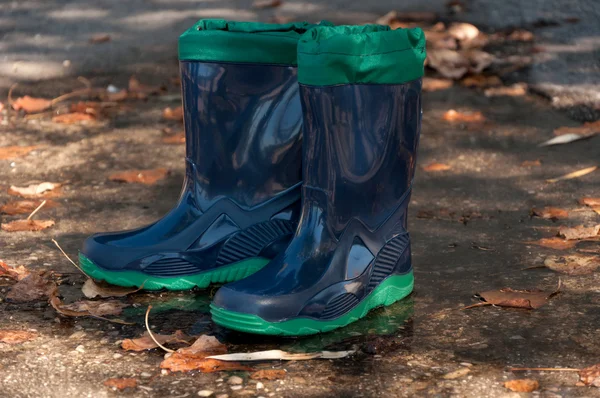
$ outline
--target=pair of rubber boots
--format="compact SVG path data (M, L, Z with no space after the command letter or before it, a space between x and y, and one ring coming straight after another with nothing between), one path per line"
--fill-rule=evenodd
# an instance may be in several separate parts
M421 82L425 52L425 38L420 28L391 30L388 26L338 26L295 23L284 25L201 20L179 38L179 50L186 138L186 175L182 194L176 207L154 224L127 232L98 234L87 239L80 254L80 265L91 277L117 285L159 289L180 290L233 281L219 289L211 306L213 320L219 325L245 332L278 335L304 335L333 330L364 317L371 309L398 301L412 292L413 278L407 216L421 122Z

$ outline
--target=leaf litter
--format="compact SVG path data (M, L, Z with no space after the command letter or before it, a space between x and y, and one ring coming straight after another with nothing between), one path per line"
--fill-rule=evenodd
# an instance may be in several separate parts
M544 261L544 265L551 270L569 275L583 275L590 274L600 267L600 256L587 256L576 254L575 255L559 256L549 256Z
M533 208L531 210L530 215L539 217L545 219L549 219L555 221L559 219L564 219L569 217L568 211L560 208L552 207L544 207L543 209Z
M0 160L9 160L26 156L31 152L40 146L7 146L5 147L0 147Z
M539 382L535 380L531 379L518 379L516 380L510 380L505 382L504 385L506 388L514 392L532 392L539 389Z
M579 240L584 239L593 238L597 237L600 231L600 224L588 227L581 225L574 227L565 227L563 226L559 228L559 235L563 237L568 240Z
M148 185L153 185L158 181L163 179L169 174L169 170L165 168L157 168L159 169L143 170L131 170L114 173L109 176L109 180L117 182L134 183L140 183Z
M129 287L123 287L111 285L105 282L97 282L90 278L88 278L82 287L82 292L86 298L92 299L98 297L104 298L113 297L124 297L133 293L135 293L143 289L143 286L139 288Z
M40 200L22 200L9 202L2 206L0 206L0 213L10 215L29 214L39 207L44 200L38 199ZM50 200L46 200L45 209L54 207L59 206L57 202Z
M103 384L108 387L114 388L118 390L124 390L129 388L133 388L137 387L137 380L133 378L112 378L105 380Z
M16 281L20 281L24 279L31 274L30 272L25 266L21 265L17 267L12 267L7 264L4 261L0 260L0 277L9 278Z
M36 271L19 280L16 284L12 286L6 297L8 301L16 303L22 303L48 299L47 298L56 287L56 284L50 280L52 273L45 271Z
M0 342L7 344L20 344L32 340L38 336L38 333L36 332L21 330L0 330Z
M535 245L552 249L559 250L566 250L574 248L577 245L578 241L574 240L567 240L557 237L553 237L549 238L542 238L536 241L526 241L522 243Z
M550 292L539 290L517 290L510 288L505 288L496 290L484 291L475 295L483 301L477 304L471 305L462 309L466 309L489 305L504 307L531 309L536 309L541 307L547 303L550 298L556 296L560 291L560 279L559 281L559 285L554 292Z
M153 334L154 340L148 332L138 338L132 339L124 339L120 347L127 351L142 351L154 349L159 347L157 342L163 345L170 344L184 344L189 345L194 338L187 335L178 329L173 334L167 335L157 334Z

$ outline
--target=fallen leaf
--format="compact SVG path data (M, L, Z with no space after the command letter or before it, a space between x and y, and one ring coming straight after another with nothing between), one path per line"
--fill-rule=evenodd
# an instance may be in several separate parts
M509 288L503 288L503 289L487 291L477 294L485 303L498 306L505 307L536 309L546 304L549 298L557 292L550 293L537 290L516 290Z
M484 122L486 120L482 113L478 111L468 112L459 112L453 109L444 112L443 119L450 122L478 123Z
M453 86L453 81L449 79L435 78L428 77L424 77L422 83L422 90L426 92L430 92L448 89Z
M589 122L585 123L581 126L577 127L561 127L554 130L554 135L558 136L563 135L570 134L574 134L584 136L589 136L597 134L600 134L600 121L596 121L594 122Z
M516 41L529 42L534 40L534 35L532 32L522 29L516 29L510 33L507 37L507 39L514 41Z
M203 372L213 372L223 370L250 370L252 369L237 363L231 364L224 362L207 359L208 356L216 354L226 353L227 349L225 345L221 343L213 336L202 335L189 347L181 348L172 354L161 363L160 367L164 369L168 369L172 371L182 371L199 370Z
M30 214L34 210L41 204L43 200L22 200L10 202L0 207L0 213L10 215L26 214ZM46 203L43 209L55 207L59 204L51 200L46 200Z
M504 386L508 389L514 392L533 392L539 388L539 382L535 380L529 379L519 379L517 380L512 380L504 382Z
M105 282L95 282L92 278L88 278L82 287L82 292L86 298L90 298L91 299L97 297L105 298L110 297L123 297L141 290L141 288L123 287L111 285Z
M86 122L93 121L96 119L94 115L89 113L73 112L74 113L69 113L57 115L52 118L52 122L56 123L67 124L73 124L82 122Z
M81 102L71 104L69 111L75 113L85 113L90 114L96 116L100 112L103 107L107 107L100 102L90 101L79 101Z
M478 28L471 24L462 22L460 23L452 23L447 30L448 34L460 41L469 41L475 39L480 33Z
M600 265L600 257L596 256L571 255L567 256L551 256L546 258L544 262L545 266L554 271L570 275L584 275L593 273Z
M517 83L510 86L495 87L486 89L484 93L486 97L501 96L523 96L527 94L527 86L522 83Z
M423 168L425 172L429 172L446 171L451 169L451 166L441 163L431 163L429 164Z
M479 50L470 50L465 53L465 57L469 60L469 71L476 74L480 73L488 67L494 62L495 58L494 56L486 52Z
M597 169L597 166L593 166L591 167L590 167L573 172L564 175L556 178L545 180L549 183L554 183L562 180L566 180L580 177L588 174L591 173Z
M109 176L109 180L118 182L135 183L142 183L148 185L154 184L158 181L164 179L169 173L168 169L162 168L147 170L132 170L115 173Z
M159 347L146 331L145 334L138 338L134 339L124 339L120 347L127 351L143 351L153 349ZM172 343L183 343L188 344L192 337L188 336L178 329L174 334L169 335L153 334L154 338L161 344L164 345Z
M49 192L54 190L60 187L62 185L57 183L44 182L39 184L34 184L24 187L11 186L8 191L8 194L20 196L27 198L32 198L45 197Z
M107 42L111 40L111 36L107 34L101 34L96 34L91 37L89 41L92 44L96 44L103 43Z
M323 351L308 353L291 353L280 350L270 350L266 351L263 351L247 353L238 353L218 355L212 355L207 358L210 358L225 361L252 361L275 360L299 360L322 359L337 359L344 358L356 352L355 350L343 351Z
M249 378L256 380L276 380L285 378L287 374L286 370L278 369L262 369L264 370L259 370L251 374Z
M25 156L34 150L38 148L38 146L8 146L6 147L0 147L0 160L8 160L17 158Z
M589 207L598 214L600 215L600 198L581 198L579 201L580 203Z
M581 225L574 227L560 227L559 231L559 235L563 236L565 239L570 240L586 239L589 238L596 237L600 231L600 224L588 227Z
M123 390L129 388L133 388L137 387L137 380L132 378L112 378L104 381L104 385L108 387L115 388L119 390Z
M7 344L19 344L24 342L29 341L37 337L39 333L20 330L0 330L0 342Z
M167 120L183 121L183 109L180 105L179 107L173 108L168 107L163 110L163 118Z
M128 88L128 95L134 98L141 99L146 99L150 95L158 94L163 91L163 87L145 85L140 83L138 79L134 76L132 76L129 81Z
M597 364L583 369L578 372L581 382L586 385L591 385L596 387L600 387L600 364Z
M49 295L56 285L49 280L49 274L44 271L36 271L22 279L12 286L6 297L6 299L12 302L19 303L29 302L44 299L49 296Z
M541 162L538 158L537 160L528 160L524 161L521 163L521 167L536 167L541 166Z
M282 0L255 0L252 4L252 8L259 9L271 8L278 7L282 4Z
M20 97L15 100L12 105L13 109L17 111L22 110L27 113L36 113L44 111L48 109L52 106L52 100L41 98L36 98L28 96L23 96L25 97Z
M539 209L535 208L531 209L530 216L536 216L545 219L555 220L560 219L564 219L569 217L568 211L559 208L551 207L544 207L543 209Z
M470 370L468 367L464 367L454 371L441 376L445 379L451 380L459 378L463 376L464 376L470 372Z
M440 73L444 77L452 79L460 79L469 72L470 63L468 58L456 51L450 49L441 48L437 49L432 49L427 52L427 65Z
M7 264L4 261L0 260L0 277L4 277L19 281L24 279L31 274L23 265L16 267L11 267Z
M70 304L63 304L62 302L54 308L60 313L64 315L76 317L83 316L94 316L101 317L109 315L118 315L122 313L123 309L129 306L129 305L116 300L100 301L81 300ZM59 304L56 300L55 304Z
M498 76L476 75L471 75L466 77L460 81L461 85L468 87L485 88L483 87L497 86L502 84L502 82Z
M576 240L570 240L572 241L562 239L557 237L550 238L543 238L537 241L527 241L523 243L536 245L557 250L567 250L572 248L576 246L577 242Z
M0 227L3 231L10 232L37 232L51 227L56 223L52 220L15 220L5 223L1 223Z
M185 144L186 141L184 132L180 132L182 133L178 133L170 135L165 136L162 138L162 142L166 144Z

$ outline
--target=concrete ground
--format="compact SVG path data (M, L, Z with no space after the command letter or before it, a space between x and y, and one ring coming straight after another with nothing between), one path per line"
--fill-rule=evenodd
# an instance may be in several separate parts
M485 97L480 91L459 86L424 94L424 119L417 175L409 220L416 276L415 293L406 300L375 312L349 327L324 335L298 339L274 339L227 332L211 323L208 313L211 291L180 293L137 293L121 300L132 305L122 316L136 325L119 325L95 319L60 317L45 301L17 304L4 301L9 286L0 286L0 329L36 329L40 335L30 342L14 345L0 344L0 397L162 397L192 397L202 390L236 396L311 397L350 396L520 397L503 386L507 380L523 377L539 380L540 388L530 396L551 397L600 397L599 388L579 386L576 372L509 372L508 367L546 367L581 368L600 362L600 273L570 277L539 267L547 256L599 250L598 242L586 242L564 252L523 243L554 235L558 226L598 223L598 215L576 203L579 197L600 195L600 171L550 185L546 179L598 164L600 149L598 137L561 146L539 148L539 143L552 137L553 129L595 119L598 78L598 9L592 1L464 2L469 10L455 16L448 13L444 2L364 2L334 1L313 3L285 0L282 7L257 11L250 8L250 1L181 1L75 2L53 0L2 2L0 28L3 36L0 86L4 90L19 80L19 94L53 97L77 87L73 76L87 76L96 87L111 84L123 87L132 72L151 82L165 84L170 94L178 93L175 45L177 34L200 16L268 20L275 15L353 23L370 21L392 9L436 11L444 18L472 21L486 31L514 25L532 29L552 58L506 77L507 81L524 81L540 90L521 97ZM129 109L95 124L63 126L43 118L26 121L20 118L0 126L0 145L40 145L33 153L15 160L0 160L0 204L13 199L4 188L36 181L68 182L56 207L45 209L39 214L57 221L55 226L40 233L0 233L0 258L10 264L64 273L61 291L68 301L78 300L83 279L49 241L54 238L74 257L84 238L93 232L131 228L151 222L166 212L177 198L183 176L183 145L164 145L162 128L178 126L161 118L163 107L178 105L176 95L126 103ZM162 352L128 353L118 347L121 340L143 334L145 308L150 302L155 307L150 320L155 332L171 333L179 329L191 334L213 333L229 345L230 352L281 349L296 351L358 348L358 352L347 359L260 363L256 369L278 368L289 372L284 380L262 381L265 388L258 390L246 372L161 374ZM461 310L476 301L475 292L502 288L554 290L562 279L561 293L537 310L486 307ZM147 169L167 167L172 174L155 185L122 184L107 180L110 173L136 168ZM441 116L449 109L481 111L488 121L483 124L447 123ZM554 206L569 210L569 218L557 223L529 216L532 207ZM118 393L102 385L105 379L133 376L140 386ZM98 32L111 33L112 41L90 46L88 38ZM433 162L449 164L450 171L425 172L422 167ZM242 389L233 390L226 382L234 374L244 378ZM540 166L522 167L524 161L540 160ZM577 23L563 21L568 17L580 18ZM3 216L2 222L18 217ZM426 211L438 217L423 217Z

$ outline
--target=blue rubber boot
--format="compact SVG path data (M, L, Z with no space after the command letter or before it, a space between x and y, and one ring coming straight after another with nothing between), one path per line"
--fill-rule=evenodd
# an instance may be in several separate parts
M298 47L299 82L304 124L302 206L299 225L287 249L258 272L243 280L226 285L217 292L211 305L212 319L218 324L231 329L258 334L298 336L330 331L360 319L375 307L389 305L409 295L413 288L410 241L407 229L407 212L415 166L421 119L421 79L425 54L425 39L420 29L390 31L388 27L374 26L348 27L317 27L304 35Z
M147 290L160 289L180 290L237 280L254 273L285 248L294 231L299 217L301 184L302 114L297 81L296 54L297 39L312 25L301 23L281 25L204 20L199 22L181 36L179 46L186 142L186 173L182 193L176 206L161 219L151 225L129 231L94 235L86 240L80 253L80 265L90 277L121 286L142 286Z

